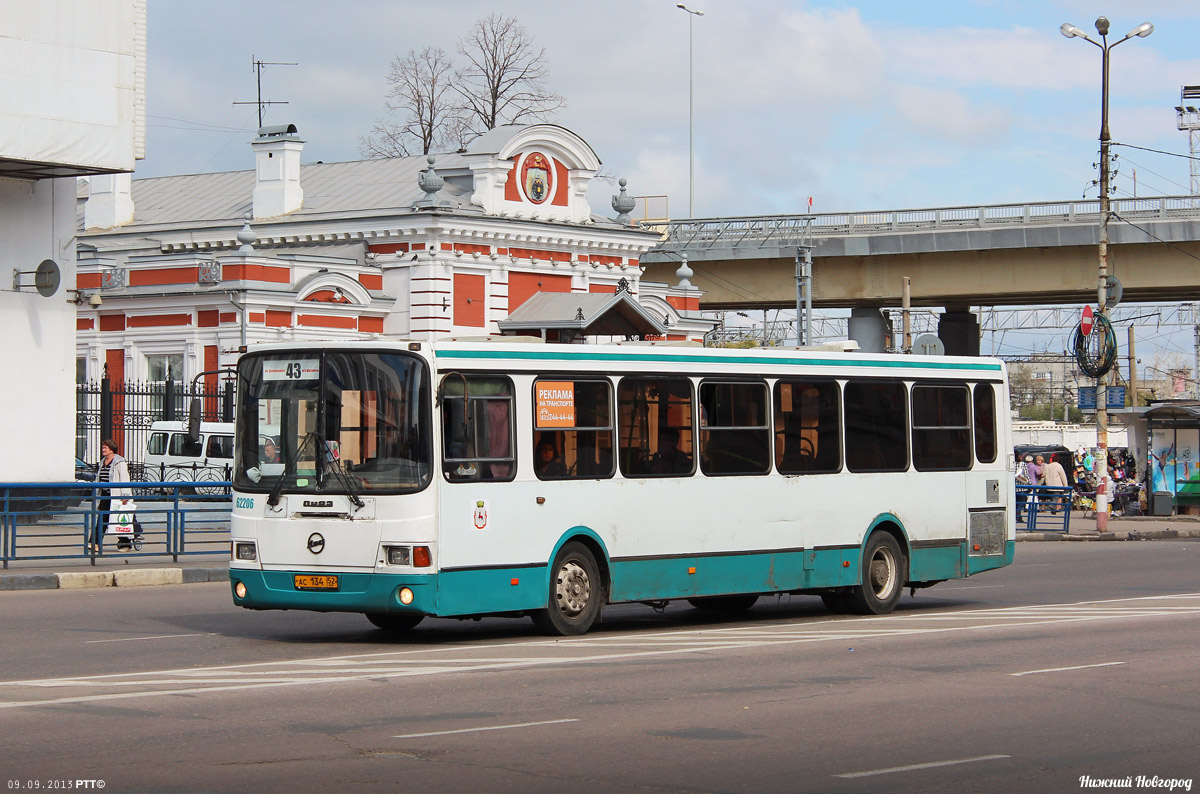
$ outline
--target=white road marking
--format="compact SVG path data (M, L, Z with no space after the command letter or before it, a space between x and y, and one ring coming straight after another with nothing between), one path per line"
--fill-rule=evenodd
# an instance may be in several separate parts
M495 726L482 727L400 735L391 737L403 739L449 735L476 732L491 731L565 723L577 722L579 719L561 719L555 720Z
M951 766L982 761L1011 758L1011 755L995 754L970 758L918 764L882 769L858 772L837 774L833 776L843 778L858 778L909 771Z
M1200 593L1005 608L903 613L872 617L813 619L687 629L642 630L551 640L522 640L451 647L444 646L232 665L0 682L0 709L43 706L171 695L337 684L408 677L607 663L630 659L668 658L685 654L715 654L730 650L813 643L878 641L893 637L948 635L953 632L989 632L1085 622L1158 618L1187 618L1200 615ZM64 691L61 697L21 700L22 696L50 688Z
M202 636L213 636L217 634L215 631L208 633L177 634L169 635L158 635L139 637L108 639L86 641L85 644L117 642L171 638L176 638Z
M1122 665L1128 663L1123 661L1074 666L1033 670L1007 674L1011 676L1017 677L1034 674L1055 672L1070 671L1111 666Z

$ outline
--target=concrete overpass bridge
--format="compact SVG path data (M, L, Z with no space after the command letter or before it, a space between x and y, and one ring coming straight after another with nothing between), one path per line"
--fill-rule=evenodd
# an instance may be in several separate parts
M944 307L942 338L954 352L978 352L978 320L969 311L972 306L1079 304L1096 300L1099 200L802 215L677 220L661 223L663 242L640 258L647 280L671 282L684 255L694 273L691 282L705 291L700 307L709 311L797 307L797 250L810 246L813 260L812 306L816 308L847 307L879 317L878 309L900 305L903 276L911 278L911 302L914 307ZM1200 196L1176 196L1111 200L1109 272L1122 282L1125 302L1200 300ZM950 340L958 335L968 340L966 349ZM947 321L958 330L945 334Z
M1095 199L1069 202L799 215L677 220L661 223L664 242L641 257L648 280L671 281L684 253L696 274L691 281L706 292L701 304L705 309L794 308L796 247L811 244L814 267L813 304L816 308L890 306L900 303L901 276L910 276L914 306L1055 304L1082 302L1095 288L1100 205ZM1109 272L1121 279L1126 301L1200 299L1200 195L1111 200Z

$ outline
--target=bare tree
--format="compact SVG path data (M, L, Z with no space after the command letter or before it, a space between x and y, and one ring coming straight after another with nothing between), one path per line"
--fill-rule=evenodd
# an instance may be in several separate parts
M453 90L454 70L448 54L440 48L427 47L419 51L412 50L403 58L397 56L392 59L387 80L390 87L386 95L385 108L388 117L377 120L370 134L360 139L360 150L364 157L395 157L425 154L453 143L455 149L461 137L460 132L462 115L456 101L458 93Z
M567 104L565 98L544 88L548 65L544 48L538 48L525 27L514 18L494 14L476 21L471 31L457 42L457 51L467 60L467 64L456 72L454 89L458 95L463 126L472 134L478 134L500 125L532 120L546 120Z

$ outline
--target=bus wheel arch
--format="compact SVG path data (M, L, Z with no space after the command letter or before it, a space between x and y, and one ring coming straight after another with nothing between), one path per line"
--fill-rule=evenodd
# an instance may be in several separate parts
M859 582L845 596L845 605L851 612L867 615L888 613L893 610L901 595L908 578L910 557L907 550L908 546L903 532L897 523L885 520L878 523L873 527L862 547Z

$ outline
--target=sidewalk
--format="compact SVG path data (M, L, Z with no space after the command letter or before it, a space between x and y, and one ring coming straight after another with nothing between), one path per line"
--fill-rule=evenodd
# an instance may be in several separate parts
M1113 541L1168 540L1187 538L1200 538L1200 516L1180 516L1162 517L1140 516L1110 516L1106 533L1097 532L1095 517L1084 518L1083 511L1073 511L1070 520L1070 533L1056 532L1017 532L1017 541Z
M9 570L0 572L0 591L144 586L228 581L228 553L198 556L182 563L120 559L102 559L93 567L87 558L21 563L19 571ZM1097 533L1095 518L1084 518L1082 512L1076 510L1070 521L1071 532L1017 532L1017 542L1070 541L1077 542L1163 540L1200 538L1200 516L1148 517L1110 517L1107 533Z

